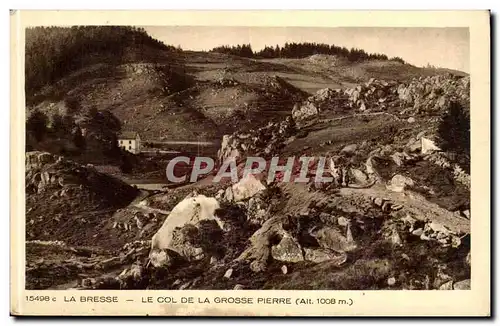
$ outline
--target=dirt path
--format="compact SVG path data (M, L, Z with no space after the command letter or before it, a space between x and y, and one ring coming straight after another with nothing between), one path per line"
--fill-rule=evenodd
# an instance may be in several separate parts
M331 122L338 121L346 119L359 117L366 116L373 116L386 115L393 118L398 121L401 121L401 119L395 115L390 113L384 112L374 112L372 113L358 113L350 115L338 117L336 118L328 118L319 120L319 122L329 123Z

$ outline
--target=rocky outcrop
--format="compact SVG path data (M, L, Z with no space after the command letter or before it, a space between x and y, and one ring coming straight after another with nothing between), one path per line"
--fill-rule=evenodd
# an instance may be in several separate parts
M470 96L470 77L456 77L450 74L438 75L423 78L423 77L413 79L409 84L400 84L397 89L398 97L406 107L403 113L410 113L417 114L423 112L441 112L446 109L451 100L456 100L462 102L469 102Z
M318 115L320 111L312 102L307 101L301 104L296 104L293 109L292 111L292 115L295 120L303 120L310 117Z
M334 90L328 88L320 90L302 102L296 104L292 112L293 116L297 121L306 119L317 115L326 110L334 111L350 109L360 112L371 112L384 111L388 109L397 109L402 114L409 114L413 115L425 112L442 112L447 109L451 101L456 100L463 102L469 102L470 77L461 78L450 75L437 75L424 78L416 78L407 84L400 84L394 81L388 81L371 78L368 82L343 90L338 89ZM410 116L408 123L415 123L415 118Z
M296 219L289 217L272 217L263 224L261 228L254 233L250 239L250 246L238 257L237 261L245 261L250 263L250 268L255 272L265 271L271 258L276 261L288 262L293 263L304 261L320 262L331 260L339 265L345 262L347 258L347 253L357 249L357 245L353 238L350 223L346 223L344 227L346 231L342 231L339 227L329 226L318 227L311 230L307 230L308 221L312 221L307 216L303 216Z
M255 129L245 133L241 133L237 132L231 135L224 135L222 140L221 147L218 152L218 160L220 163L229 158L233 158L237 160L245 157L249 155L268 156L274 153L283 146L283 143L290 137L296 133L296 126L294 121L291 116L279 122L269 122L266 126Z
M362 112L367 110L374 111L379 111L387 109L397 99L396 88L396 83L372 78L367 83L359 85L354 88L348 89L344 92L348 95L348 100L351 108L358 110Z

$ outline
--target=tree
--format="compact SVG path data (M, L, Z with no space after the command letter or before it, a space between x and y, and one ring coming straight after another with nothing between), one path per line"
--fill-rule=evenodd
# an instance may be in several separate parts
M119 153L117 141L117 134L121 128L120 120L108 110L99 111L94 107L89 107L79 124L81 127L86 129L85 140L87 149L91 149L95 151L101 152L107 155L114 156Z
M44 138L47 133L47 129L48 119L46 115L42 112L36 109L29 117L26 124L26 131L32 134L36 141L40 141Z
M121 172L126 173L131 173L133 169L133 165L130 159L127 154L123 154L121 159L120 168Z
M470 118L468 113L459 102L453 101L450 105L448 112L443 117L440 123L438 130L440 141L440 147L444 150L453 152L460 155L465 155L468 159L470 156Z
M84 149L86 144L85 139L80 128L79 127L75 127L75 130L74 128L72 139L75 146L80 149Z
M65 122L62 115L58 113L56 113L52 115L50 124L52 133L57 137L64 137L64 135L68 134L70 130L67 130L66 127Z

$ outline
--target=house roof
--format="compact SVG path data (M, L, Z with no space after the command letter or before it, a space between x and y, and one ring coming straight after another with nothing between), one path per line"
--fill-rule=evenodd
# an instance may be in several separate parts
M119 139L135 139L137 137L138 133L139 132L131 131L122 131L118 136Z

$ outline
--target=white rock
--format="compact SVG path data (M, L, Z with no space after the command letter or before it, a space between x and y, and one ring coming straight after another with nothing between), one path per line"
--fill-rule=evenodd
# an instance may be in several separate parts
M159 267L167 265L170 261L170 258L165 250L158 250L156 249L151 251L149 255L150 263L155 267Z
M233 269L231 268L227 270L224 275L225 278L230 279L232 275L233 271Z
M283 274L287 274L288 272L287 266L285 265L284 264L281 268L281 270Z
M441 149L437 146L433 140L423 137L420 138L421 144L421 153L423 154L427 154L436 151L440 151Z
M446 234L444 235L448 235L451 233L449 229L446 228L446 227L439 223L433 221L427 224L429 228L430 229L436 233L440 232Z
M414 185L414 181L410 178L399 174L396 174L391 180L389 185L386 188L394 192L403 192L407 186L412 186Z
M233 190L232 192L232 187L227 187L229 188L226 188L224 196L224 200L229 201L227 202L232 202L234 199Z
M337 220L337 223L341 226L347 226L349 224L349 220L346 218L342 216L339 216Z
M232 190L234 198L234 201L240 201L252 197L258 193L266 189L262 182L250 174L241 179L240 181L232 186Z
M170 247L173 239L173 230L178 227L181 228L187 224L191 224L195 225L202 220L215 220L223 230L223 223L219 218L215 216L215 210L221 207L215 198L198 195L195 197L187 198L183 200L174 207L165 221L162 226L152 238L151 249L175 249Z

